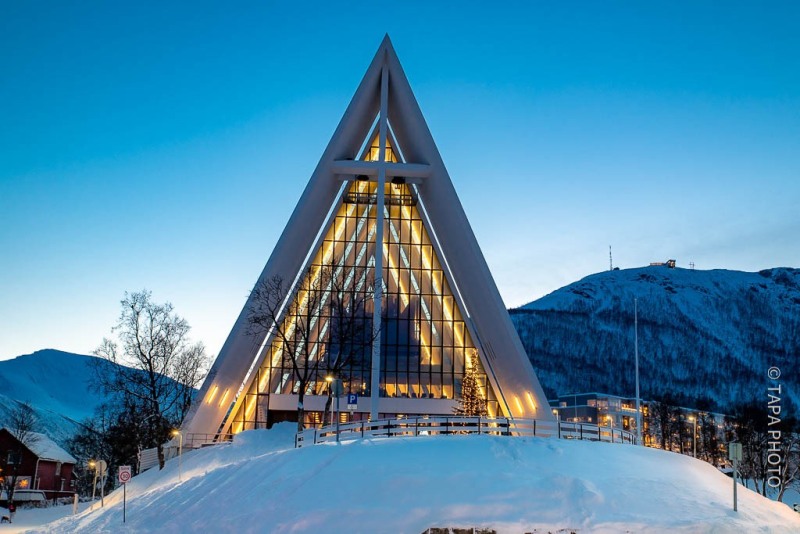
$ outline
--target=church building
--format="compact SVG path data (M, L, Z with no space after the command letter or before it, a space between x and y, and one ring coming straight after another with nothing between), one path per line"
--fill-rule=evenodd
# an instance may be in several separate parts
M382 42L199 393L181 431L195 443L288 420L296 421L301 401L305 426L322 425L331 394L340 396L343 421L418 415L452 415L466 372L478 373L479 391L489 415L553 420L549 405L511 321L436 146L388 36Z

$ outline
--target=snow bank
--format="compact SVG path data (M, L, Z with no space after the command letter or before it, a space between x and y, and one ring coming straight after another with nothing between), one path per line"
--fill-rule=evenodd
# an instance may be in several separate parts
M283 424L271 431L252 431L241 434L233 443L187 453L183 459L182 482L178 481L178 460L171 460L163 472L151 471L135 478L128 486L127 522L123 527L121 489L106 498L106 505L48 525L41 532L59 533L86 532L404 532L418 534L430 527L490 527L502 532L555 531L559 529L606 533L800 532L800 514L740 486L738 514L731 509L732 481L707 464L692 458L658 450L615 444L550 439L483 436L454 436L376 439L292 449L294 425Z

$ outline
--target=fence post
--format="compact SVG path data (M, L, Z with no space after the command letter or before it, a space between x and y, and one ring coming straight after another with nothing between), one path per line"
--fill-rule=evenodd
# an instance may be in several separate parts
M557 420L558 438L561 439L561 423L560 419L557 419Z
M579 424L579 432L580 440L583 440L583 423Z
M533 423L533 434L532 434L535 438L536 434L536 421L534 418Z
M418 426L419 422L419 416L415 417L415 436L416 438L419 434Z
M482 434L482 428L481 421L482 419L480 415L478 418L478 431L479 435Z

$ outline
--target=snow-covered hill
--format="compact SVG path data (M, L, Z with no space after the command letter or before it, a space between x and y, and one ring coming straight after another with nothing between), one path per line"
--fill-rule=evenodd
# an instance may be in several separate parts
M800 406L800 375L793 371L800 352L800 270L787 268L770 269L755 273L721 270L704 271L662 267L645 267L605 272L589 276L511 312L512 318L539 377L549 395L586 391L597 391L625 395L634 393L633 357L634 353L634 297L638 300L642 395L651 399L671 391L682 405L693 406L705 396L718 411L729 412L737 402L764 398L768 369L773 366L783 369L786 389L795 406Z
M190 452L183 457L181 482L177 460L171 460L164 471L152 470L134 478L127 489L127 523L122 525L122 490L107 497L105 506L46 526L40 532L57 533L90 532L184 533L191 532L279 533L284 532L421 533L430 527L486 527L502 533L544 532L645 533L800 532L800 516L784 504L774 502L740 486L738 512L732 512L732 481L705 462L665 451L625 445L568 440L482 436L454 436L378 439L292 449L293 425L286 422L269 431L249 431L237 436L234 443Z
M29 401L35 410L40 424L40 430L61 444L75 433L78 423L93 415L94 409L104 401L102 395L91 390L90 385L92 374L89 366L94 357L69 353L51 349L46 349L27 355L20 356L11 360L0 361L0 426L5 424L9 413L17 403Z

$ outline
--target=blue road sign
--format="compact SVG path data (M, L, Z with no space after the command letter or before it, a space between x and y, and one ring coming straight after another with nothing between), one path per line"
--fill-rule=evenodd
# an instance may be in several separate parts
M348 393L347 398L347 409L352 411L357 409L358 398L358 394L354 393Z

